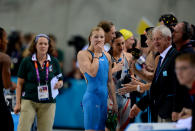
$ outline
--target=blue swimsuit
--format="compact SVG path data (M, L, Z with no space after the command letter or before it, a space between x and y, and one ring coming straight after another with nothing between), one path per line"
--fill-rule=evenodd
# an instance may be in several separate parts
M98 71L95 77L93 77L84 72L84 74L87 80L87 89L83 97L83 101L84 117L84 126L86 130L105 130L105 123L107 116L107 101L108 93L107 86L109 67L109 63L107 58L103 52L102 58L101 56L99 59L99 64ZM93 55L91 56L95 55L90 51L89 52Z

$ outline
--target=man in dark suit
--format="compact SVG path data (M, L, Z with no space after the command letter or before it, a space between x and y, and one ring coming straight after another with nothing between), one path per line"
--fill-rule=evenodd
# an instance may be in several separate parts
M132 118L136 116L140 111L140 110L144 111L146 107L150 106L151 112L151 118L152 122L170 122L171 120L175 120L174 115L172 118L172 112L176 111L175 110L175 100L176 88L178 84L178 82L175 74L174 65L174 61L176 54L177 56L177 51L176 49L172 47L171 42L172 44L172 37L170 29L163 25L157 27L155 27L153 31L153 35L154 45L160 54L159 59L158 65L156 69L155 73L150 90L150 93L144 97L138 102L133 106L130 112L130 118Z

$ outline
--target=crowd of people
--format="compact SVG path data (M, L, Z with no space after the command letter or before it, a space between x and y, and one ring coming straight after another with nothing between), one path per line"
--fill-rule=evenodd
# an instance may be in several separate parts
M126 29L123 29L116 31L114 24L108 21L101 21L97 26L98 30L92 29L89 39L89 46L78 53L77 57L78 61L79 67L87 83L87 90L83 98L84 120L84 124L85 130L109 130L106 119L107 113L101 111L105 110L105 104L107 101L107 110L113 110L113 114L117 114L117 123L113 122L112 126L116 128L115 130L124 130L128 124L134 122L134 118L142 111L149 107L148 111L147 122L174 122L185 117L194 115L194 105L193 101L195 76L194 71L195 70L193 61L195 60L194 53L194 26L185 21L181 22L177 21L176 17L171 14L166 14L161 16L159 20L160 24L159 26L147 28L142 36L146 38L146 40L137 40L131 31ZM110 69L108 69L111 60L111 67L113 83L112 87L115 91L115 95L110 88L110 78L106 76L110 74ZM194 131L195 119L193 116L191 126ZM141 97L139 101L135 98L144 93L145 95ZM103 28L105 35L101 34ZM191 74L187 78L187 72ZM106 82L108 86L103 86ZM116 111L116 101L118 109ZM107 100L104 98L108 95ZM104 62L104 70L102 65ZM104 38L104 45L102 42ZM103 55L108 53L110 55ZM103 82L102 85L98 83ZM100 103L103 102L104 106Z
M70 74L77 79L85 78L87 85L87 89L83 97L82 103L84 114L84 126L85 130L124 130L129 123L135 122L135 118L139 112L147 110L148 113L144 122L174 122L180 119L192 116L191 130L195 130L195 100L195 41L195 26L185 21L178 22L177 18L171 14L164 14L159 19L160 26L146 28L144 33L140 36L141 40L137 39L133 33L127 29L115 30L117 29L113 23L109 21L101 21L90 31L88 44L84 48L83 39L79 39L82 45L77 48L77 58L74 60L73 69ZM56 75L58 79L54 86L54 89L59 89L63 87L63 52L56 49L56 39L54 35L38 34L27 34L21 38L21 33L17 31L11 33L8 38L5 30L0 27L0 68L2 73L0 76L1 81L0 96L2 120L4 121L3 128L9 131L12 131L14 127L10 112L6 105L3 92L3 88L14 90L16 89L16 105L14 109L15 114L20 112L18 131L30 131L35 118L37 119L37 129L41 131L52 131L55 113L56 102L51 93L52 88L51 81ZM117 116L113 123L108 123L108 110ZM11 82L11 76L18 76L17 85Z

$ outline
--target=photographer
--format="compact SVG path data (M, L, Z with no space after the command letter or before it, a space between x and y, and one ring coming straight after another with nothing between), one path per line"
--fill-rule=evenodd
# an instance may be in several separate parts
M121 88L121 84L129 83L131 80L131 74L133 76L131 72L130 74L130 66L132 59L132 55L129 53L124 52L125 40L121 33L120 32L116 32L116 37L113 39L110 51L109 52L111 56L112 62L112 75L116 86L116 90L119 90L117 89ZM128 94L121 96L118 94L116 94L118 106L118 110L119 112L118 116L117 130L125 129L125 128L129 122L129 120L128 116L131 106L131 104L130 95ZM110 99L109 102L111 102Z
M158 55L153 43L152 34L153 27L148 27L150 28L146 28L145 40L142 39L144 39L143 37L145 36L141 35L141 46L142 48L140 49L142 53L142 56L137 59L134 65L134 62L132 65L134 73L138 76L143 80L148 82L152 82L152 80L154 76L155 65L157 65L158 59L157 55Z

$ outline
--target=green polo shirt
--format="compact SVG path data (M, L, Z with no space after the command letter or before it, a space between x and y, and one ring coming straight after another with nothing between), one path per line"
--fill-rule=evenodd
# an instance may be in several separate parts
M35 102L46 103L55 103L55 99L52 98L51 90L51 86L50 82L52 78L56 76L61 74L60 66L58 60L55 58L49 55L47 55L47 61L49 61L49 75L48 79L49 79L47 84L49 89L49 100L43 101L39 101L38 96L38 90L37 88L39 84L37 80L37 78L35 66L34 61L37 61L36 56L36 54L32 54L34 55L27 57L23 59L20 65L18 73L18 77L24 79L24 83L22 89L22 99L26 99L31 100ZM40 77L40 83L41 85L45 85L46 83L45 78L46 80L46 62L45 60L44 68L41 68L41 66L38 61L37 63ZM59 78L59 80L61 80L63 79L62 74Z

